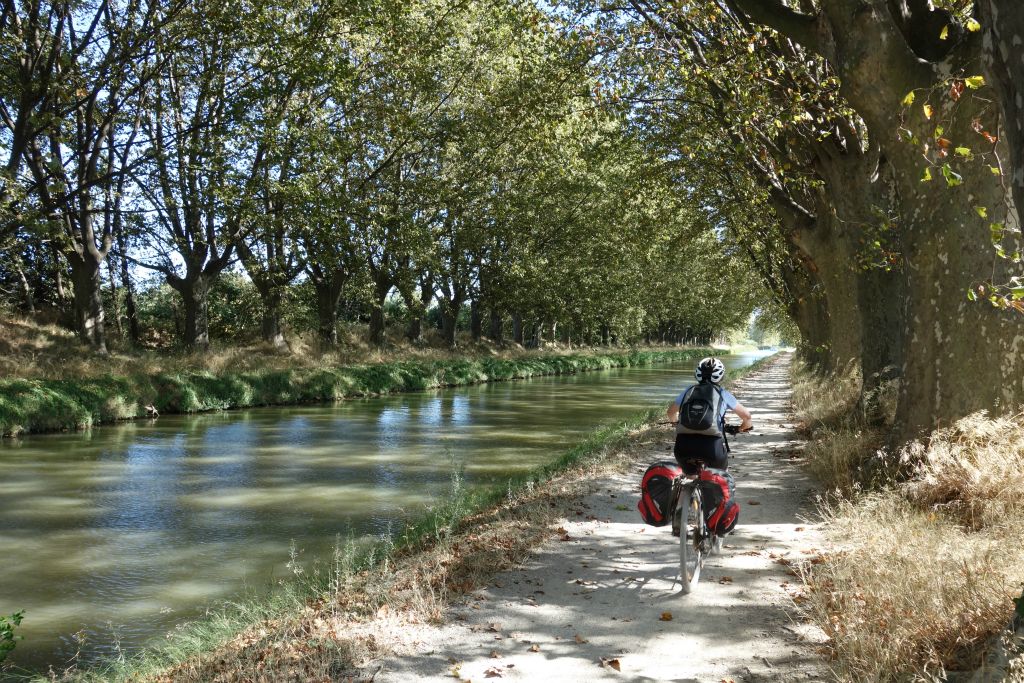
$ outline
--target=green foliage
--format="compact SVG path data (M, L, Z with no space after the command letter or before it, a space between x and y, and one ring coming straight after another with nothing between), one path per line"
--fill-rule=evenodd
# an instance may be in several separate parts
M24 616L23 610L8 616L0 615L0 664L1 666L11 652L16 646L18 640L23 638L15 635L14 629L20 625Z

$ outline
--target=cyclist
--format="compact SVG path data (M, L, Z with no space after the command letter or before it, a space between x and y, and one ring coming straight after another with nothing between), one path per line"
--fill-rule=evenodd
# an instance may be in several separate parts
M698 386L710 384L719 397L717 414L713 428L706 431L718 433L688 433L678 426L674 449L674 456L687 475L695 475L697 471L694 460L702 460L707 467L721 471L728 481L730 497L734 494L735 485L732 476L728 472L728 447L724 434L725 413L730 410L736 413L742 421L738 431L745 432L753 428L752 415L729 391L719 386L725 374L725 367L721 360L713 357L706 357L699 362L694 372L699 385L692 385L678 395L667 411L668 420L678 425L680 409Z

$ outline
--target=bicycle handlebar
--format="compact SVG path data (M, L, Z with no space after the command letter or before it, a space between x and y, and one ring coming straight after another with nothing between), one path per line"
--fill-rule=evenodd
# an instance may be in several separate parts
M739 425L726 424L724 430L726 434L732 435L736 435L753 431L753 426L745 430L741 430ZM666 425L677 426L678 422L668 421L654 423L657 425Z

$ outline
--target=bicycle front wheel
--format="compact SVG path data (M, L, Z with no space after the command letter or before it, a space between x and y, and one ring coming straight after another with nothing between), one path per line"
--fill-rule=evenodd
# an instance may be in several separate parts
M679 510L681 514L680 545L680 580L682 587L682 592L688 593L696 587L703 562L704 532L702 503L700 493L691 486L685 486L681 494L679 502Z

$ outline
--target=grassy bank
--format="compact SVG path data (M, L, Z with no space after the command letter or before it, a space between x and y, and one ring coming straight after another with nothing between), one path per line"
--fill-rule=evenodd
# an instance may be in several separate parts
M172 681L339 680L368 678L364 666L387 652L387 629L440 618L447 604L481 587L494 573L521 563L538 544L559 533L556 522L573 512L577 501L603 476L630 466L636 451L664 439L664 432L653 425L664 417L664 404L640 411L632 418L596 429L586 440L544 465L492 487L465 488L455 472L449 496L393 537L339 540L333 554L317 566L300 572L267 595L229 603L210 610L205 617L177 628L161 644L141 654L86 671L69 670L52 677L63 681ZM729 373L731 382L764 366L771 358ZM634 499L623 501L632 508Z
M654 350L605 353L526 355L510 358L426 360L331 367L304 367L236 372L184 371L128 376L87 377L72 379L0 379L0 435L36 432L83 429L99 424L146 416L146 406L152 404L161 413L186 413L263 406L334 401L353 397L553 375L644 365L697 358L708 353L707 349Z
M1012 598L1021 594L1024 575L1024 429L1019 417L992 419L982 413L968 417L894 454L880 448L887 425L869 424L858 408L859 383L855 375L825 380L797 372L794 392L798 419L811 437L805 453L811 470L834 491L821 507L831 545L837 549L805 571L810 616L827 634L837 677L843 681L951 680L953 671L969 671L979 666L987 648L1009 623L1015 607Z

